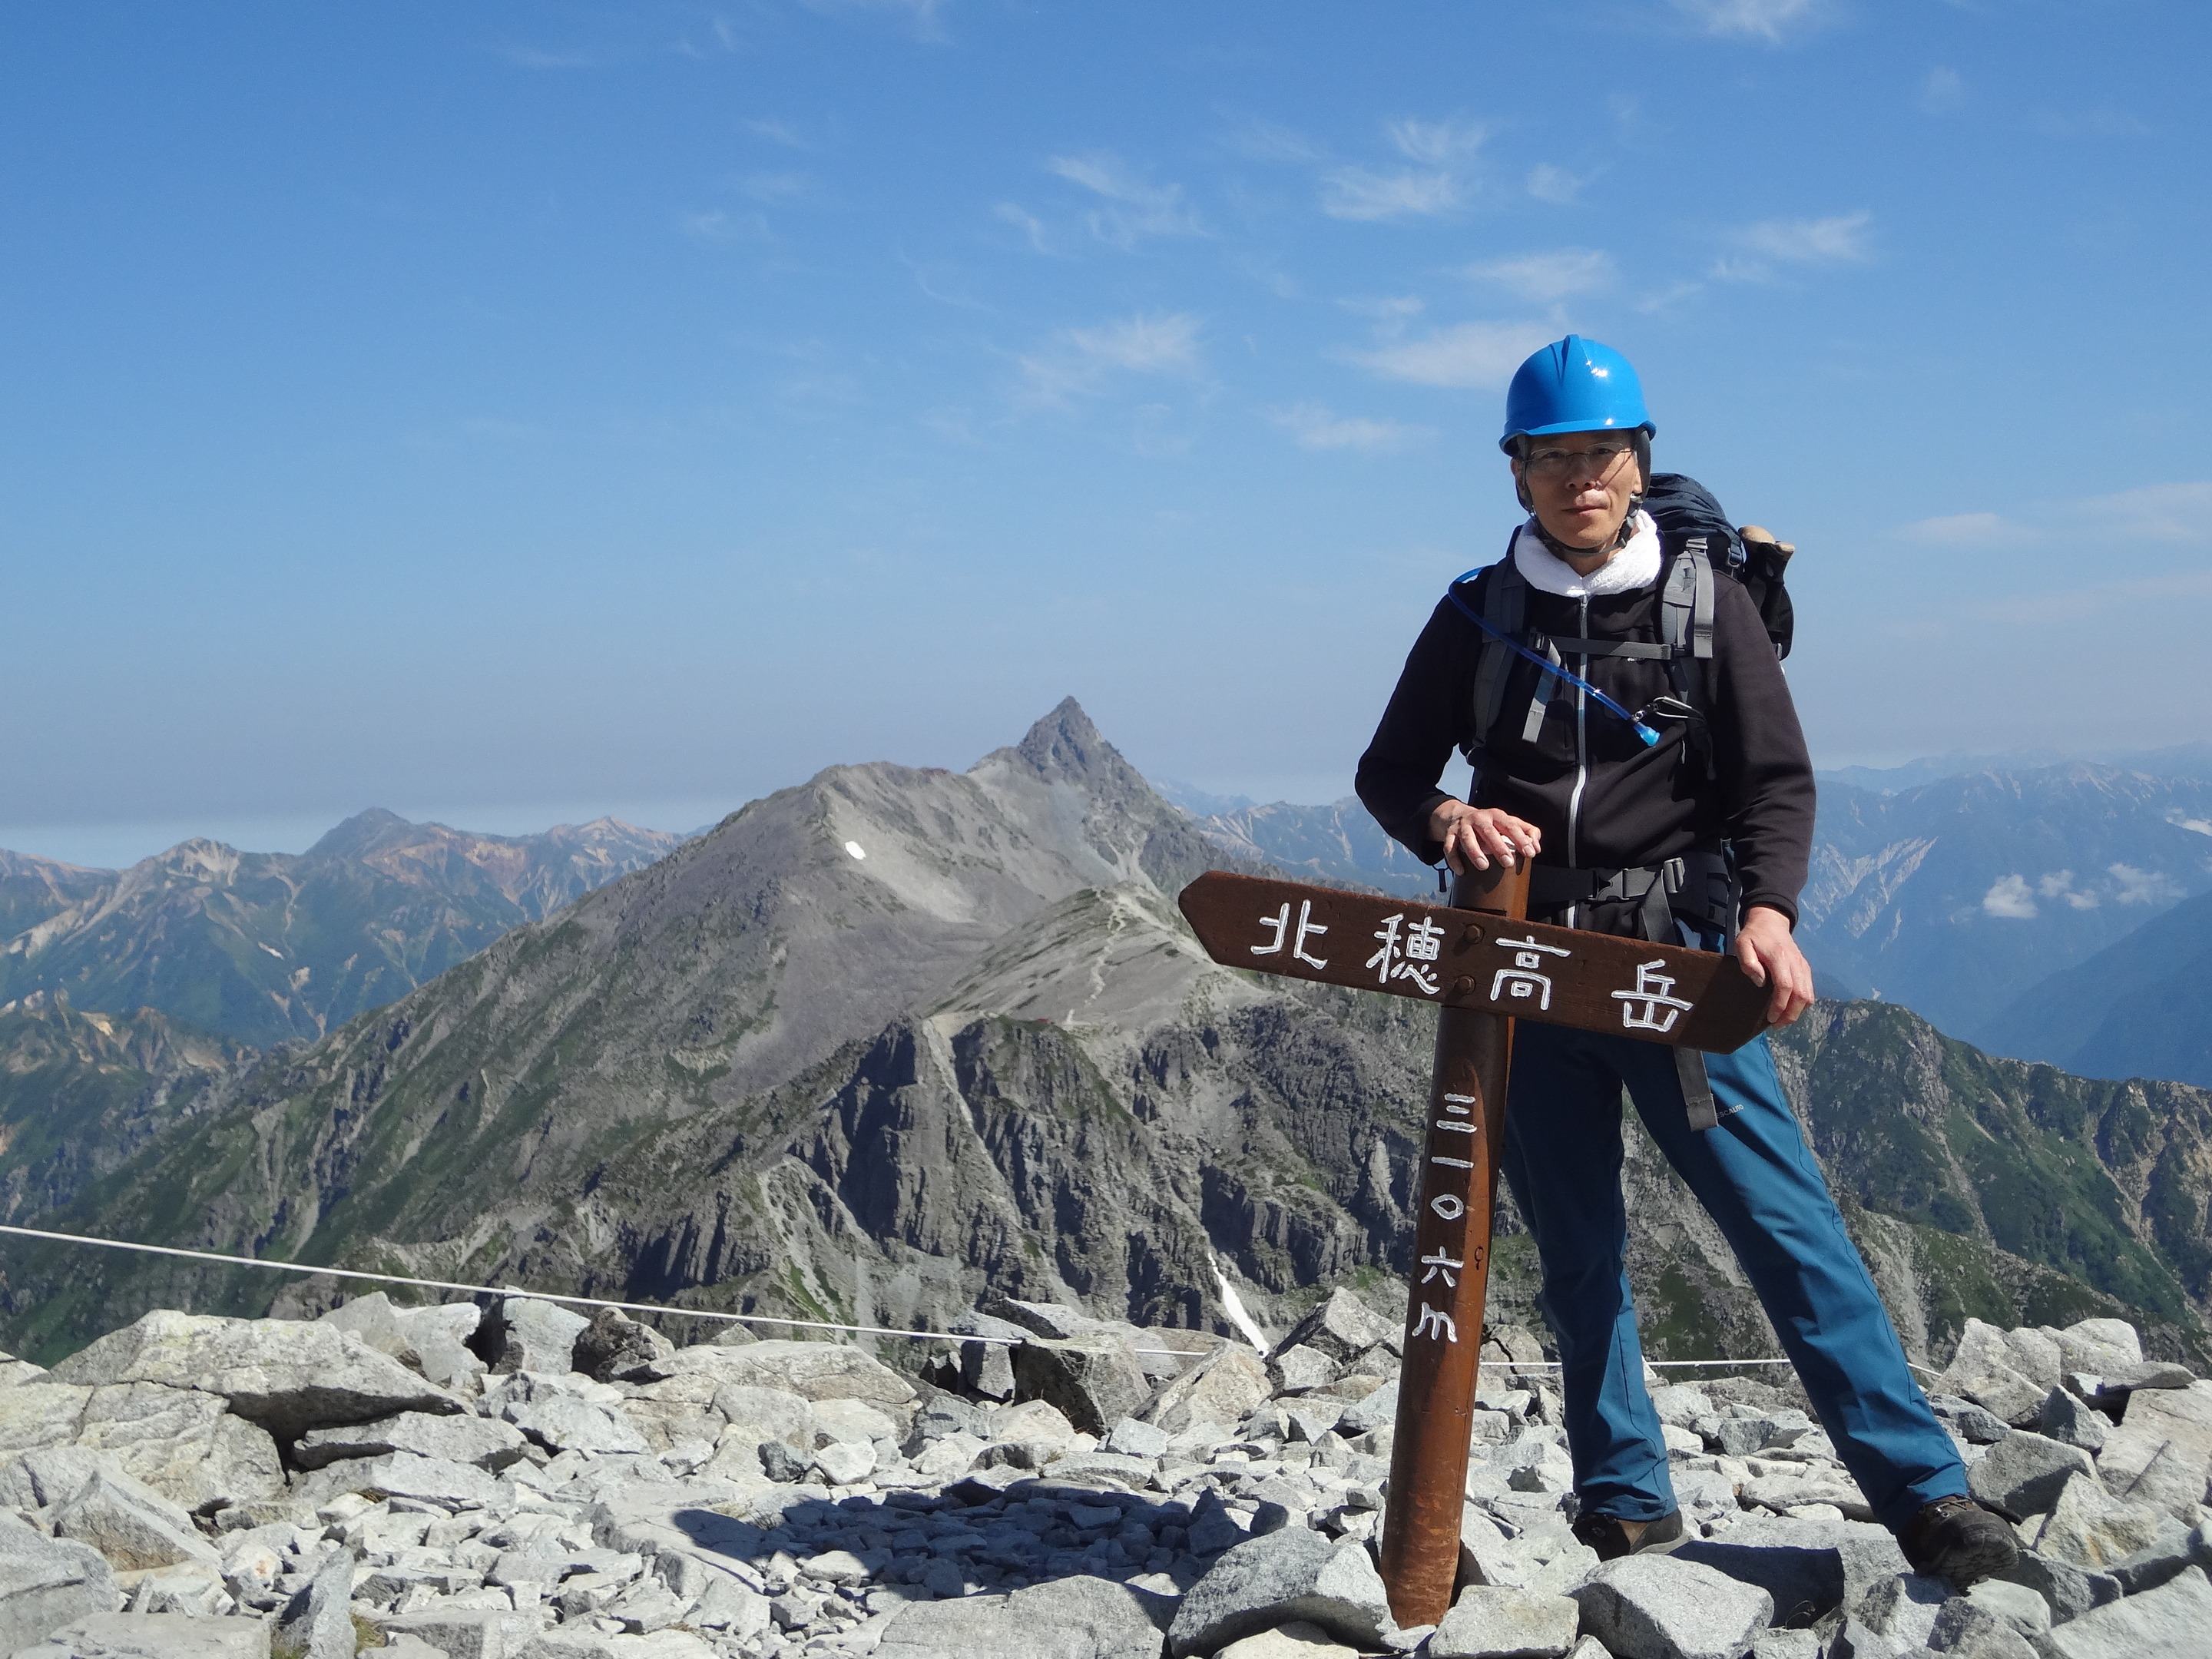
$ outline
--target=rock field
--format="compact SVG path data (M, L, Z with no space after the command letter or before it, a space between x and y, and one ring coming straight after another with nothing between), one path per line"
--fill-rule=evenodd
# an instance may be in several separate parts
M1653 1383L1690 1539L1675 1553L1600 1564L1570 1535L1571 1472L1534 1336L1509 1326L1487 1341L1462 1528L1462 1591L1441 1626L1398 1629L1374 1565L1396 1400L1397 1327L1339 1290L1263 1359L1248 1346L1188 1331L1142 1331L1055 1305L994 1301L931 1352L918 1384L854 1346L726 1336L684 1348L609 1310L593 1320L533 1298L409 1310L372 1294L310 1322L151 1313L53 1367L0 1364L0 1654L27 1659L335 1659L362 1650L447 1659L1344 1659L1393 1653L1452 1659L1877 1659L1928 1651L1976 1659L2197 1659L2212 1655L2212 1383L2142 1357L2135 1330L2117 1320L2006 1333L1973 1321L1930 1397L1967 1458L1974 1493L2020 1517L2021 1567L1965 1595L1911 1572L1783 1380Z

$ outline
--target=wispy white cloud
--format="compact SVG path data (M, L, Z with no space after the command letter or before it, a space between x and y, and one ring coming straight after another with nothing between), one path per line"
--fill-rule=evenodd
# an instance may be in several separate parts
M1421 313L1425 304L1419 296L1408 295L1389 296L1355 296L1340 299L1336 302L1346 310L1386 323L1398 322Z
M1035 402L1064 405L1079 396L1094 394L1115 374L1190 374L1199 368L1200 319L1188 313L1133 316L1091 328L1062 330L1048 347L1018 359L1028 395Z
M1619 276L1611 255L1602 250L1568 248L1478 264L1468 269L1469 276L1501 284L1535 301L1551 301L1577 294L1601 291L1612 286Z
M1948 67L1938 66L1929 70L1920 82L1915 98L1916 106L1923 112L1932 116L1954 113L1963 108L1966 102L1966 84L1958 72Z
M994 217L1021 230L1028 240L1033 252L1045 255L1053 255L1058 251L1050 245L1047 229L1042 221L1012 203L1000 203L993 209Z
M2024 537L2024 530L1993 512L1976 512L1927 518L1905 526L1903 533L1913 540L1936 545L1960 547L1993 546Z
M788 202L805 197L815 189L816 180L807 174L792 172L760 172L746 175L736 182L739 192L753 200L763 203Z
M551 49L520 45L500 47L497 55L515 67L540 71L574 71L599 67L605 60L600 54L581 49Z
M787 148L802 150L811 150L815 145L796 128L787 122L775 118L760 118L745 121L745 127L757 136Z
M1322 405L1309 403L1266 411L1267 419L1290 434L1302 448L1312 450L1347 450L1372 453L1396 451L1433 436L1432 428L1385 420L1336 415Z
M1322 178L1322 208L1330 216L1350 221L1371 222L1439 215L1455 210L1462 203L1461 186L1452 174L1439 171L1405 172L1384 174L1360 167L1344 167L1326 172Z
M827 16L882 17L904 26L919 39L937 42L945 39L943 0L800 0L807 9Z
M1205 234L1205 226L1178 185L1152 185L1133 172L1112 151L1096 151L1079 155L1054 157L1046 163L1047 170L1104 198L1108 204L1085 215L1091 231L1100 240L1126 250L1145 237Z
M2212 482L2159 485L2090 498L2077 504L2073 511L2093 521L2101 521L2128 539L2197 544L2212 539Z
M2178 482L2100 495L2025 504L2015 519L1985 511L1938 516L1905 525L1900 532L1909 539L1937 545L1972 548L2063 541L2091 544L2164 544L2186 546L2212 544L2212 482ZM2130 579L2166 581L2167 576Z
M2175 903L2186 896L2186 890L2179 880L2166 873L2143 871L2123 863L2114 863L2107 868L2117 886L2117 902L2124 905L2157 905Z
M1703 291L1705 286L1705 283L1683 279L1634 302L1634 308L1642 314L1662 314L1674 307Z
M1869 210L1819 219L1774 220L1750 226L1738 234L1741 245L1753 252L1782 262L1805 264L1860 260L1867 256L1867 233L1873 215Z
M1674 7L1707 33L1723 37L1761 39L1778 43L1786 33L1818 21L1825 9L1819 0L1674 0Z
M1722 258L1711 274L1727 281L1762 281L1771 276L1775 264L1808 266L1858 262L1868 258L1871 210L1863 210L1854 213L1815 219L1781 219L1761 222L1732 233L1728 240L1739 253Z
M1486 390L1501 388L1524 359L1553 336L1551 328L1545 324L1468 322L1438 330L1418 339L1392 341L1371 349L1347 352L1346 357L1383 377L1431 386Z
M1391 142L1407 159L1434 167L1447 167L1479 149L1486 137L1486 129L1480 125L1457 118L1431 122L1409 118L1389 123L1385 130Z
M2069 112L2045 111L2036 116L2035 125L2049 136L2067 138L2130 138L2148 136L2152 130L2134 112L2116 108L2106 107Z
M769 241L775 240L763 216L757 212L733 212L719 208L681 214L678 217L678 226L685 234L696 240L713 243L728 243L742 241Z
M1309 164L1326 159L1326 148L1286 125L1257 118L1238 117L1220 142L1226 150L1247 160L1287 164Z
M1572 204L1589 180L1553 164L1540 163L1531 168L1524 182L1528 194L1535 198L1557 204Z

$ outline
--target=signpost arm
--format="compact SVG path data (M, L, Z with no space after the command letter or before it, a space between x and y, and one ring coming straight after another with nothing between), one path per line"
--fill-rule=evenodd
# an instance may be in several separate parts
M1452 1603L1459 1561L1461 1524L1492 1239L1492 1215L1504 1128L1512 1021L1495 1014L1446 1006L1440 1009L1433 1079L1418 1190L1415 1240L1381 1566L1394 1616L1401 1626L1439 1623ZM1528 868L1525 864L1458 878L1452 892L1453 907L1520 921L1526 916Z

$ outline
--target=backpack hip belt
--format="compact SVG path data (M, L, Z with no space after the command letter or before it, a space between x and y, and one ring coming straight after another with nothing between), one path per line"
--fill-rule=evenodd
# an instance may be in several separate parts
M1640 919L1644 937L1654 941L1675 943L1674 919L1678 915L1720 932L1725 950L1735 934L1739 890L1732 863L1724 848L1700 848L1656 866L1620 868L1580 867L1535 865L1531 867L1528 906L1532 912L1585 903L1640 902ZM1717 1127L1719 1115L1701 1052L1679 1047L1672 1050L1690 1129L1699 1132Z
M1659 942L1675 943L1673 922L1677 915L1731 936L1735 931L1735 883L1731 863L1723 848L1702 848L1654 866L1617 868L1534 865L1530 872L1529 908L1548 911L1585 903L1641 902L1644 937Z

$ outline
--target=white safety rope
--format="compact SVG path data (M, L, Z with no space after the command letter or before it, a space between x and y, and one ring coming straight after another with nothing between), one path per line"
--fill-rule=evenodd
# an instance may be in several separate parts
M898 1337L952 1343L982 1342L1012 1346L1024 1345L1029 1339L855 1325L741 1314L531 1291L514 1286L488 1286L282 1261L0 1224L0 1234L232 1266L495 1297L517 1296L541 1301L730 1322ZM1648 1361L1655 1368L1714 1367L1790 1364L1788 1358ZM1560 1362L1494 1362L1488 1369L1517 1372L1560 1370ZM1200 1358L1212 1350L1137 1348L1132 1351L1140 1356Z

